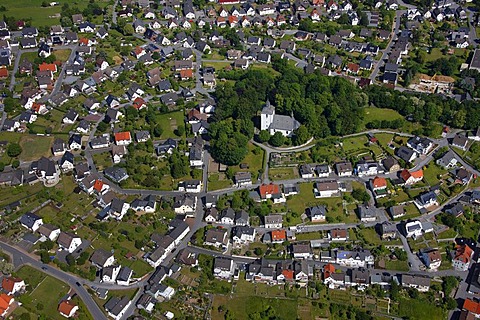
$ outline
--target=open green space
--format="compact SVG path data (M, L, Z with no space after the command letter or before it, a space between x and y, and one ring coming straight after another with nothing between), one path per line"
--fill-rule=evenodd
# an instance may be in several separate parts
M299 194L288 198L286 204L287 208L298 215L298 216L304 213L306 208L316 205L321 204L325 205L327 208L327 219L336 222L342 222L349 223L359 221L353 210L348 210L351 208L347 208L347 214L344 213L343 206L341 197L315 199L313 191L313 183L303 183L299 185Z
M17 19L23 19L25 20L31 18L33 26L49 26L61 23L60 22L60 18L61 6L65 3L69 4L72 7L76 7L83 11L88 5L89 1L66 0L59 3L59 5L53 6L42 7L43 0L3 0L1 5L6 7L7 11L3 13L8 16L12 16ZM98 3L101 7L105 7L109 2L105 0L96 0L95 3Z
M43 156L48 157L51 155L51 146L53 142L54 138L50 136L44 136L24 135L20 141L20 145L22 148L22 153L20 154L20 158L25 161L29 161L36 160Z
M276 181L277 180L289 180L297 178L298 176L296 167L284 167L280 168L269 168L269 176L270 180Z
M29 266L23 266L14 274L24 280L27 286L27 291L17 299L22 303L22 308L17 308L13 314L19 316L24 313L30 314L30 319L64 319L57 310L58 305L66 295L70 288L67 284L59 280L49 276ZM72 301L79 306L78 319L93 319L82 301L75 297Z
M364 124L366 124L370 122L378 120L379 121L385 120L390 121L398 119L403 119L403 116L398 113L397 111L390 109L382 109L373 107L369 107L364 109Z
M158 116L158 124L163 130L162 134L160 139L166 139L171 138L178 139L178 137L175 133L175 130L180 127L185 128L184 115L183 111L177 111L169 113Z

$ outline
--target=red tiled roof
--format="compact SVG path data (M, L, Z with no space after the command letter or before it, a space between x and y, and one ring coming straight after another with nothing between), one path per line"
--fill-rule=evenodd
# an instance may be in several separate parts
M8 69L4 68L0 68L0 78L4 78L8 77Z
M323 276L324 274L324 279L328 278L331 274L335 272L335 267L331 264L330 263L324 266L324 271Z
M277 185L272 183L267 185L263 184L259 187L259 192L261 197L264 198L269 194L276 194L280 193L280 190L279 185Z
M146 105L145 100L143 99L144 98L138 97L134 100L133 105L133 107L137 109L139 109L144 105Z
M272 241L282 240L286 240L286 231L284 230L273 230L275 231L271 231L271 235Z
M480 303L477 302L470 299L465 299L463 306L463 309L467 310L475 314L480 314Z
M101 192L103 188L104 183L100 180L97 179L94 184L94 189L98 191L99 192Z
M285 279L289 280L293 280L294 275L294 271L292 270L283 270L282 273L283 276L284 274Z
M127 132L121 132L115 133L115 140L116 142L121 141L127 140L127 141L131 140L131 135L129 131L125 131Z
M180 76L182 79L185 78L192 78L193 76L193 70L191 69L187 69L185 70L180 70Z
M375 177L372 182L372 184L374 188L382 188L387 186L387 182L385 178L379 177Z
M15 283L22 281L21 279L17 278L9 277L5 277L2 281L2 287L7 293L12 292L14 287Z
M56 64L48 64L44 62L45 63L40 64L39 66L39 70L42 71L48 71L55 72L57 71L57 67Z
M354 63L348 63L347 67L349 71L350 70L352 72L358 72L359 70L359 65Z
M58 311L66 315L70 315L71 311L77 306L75 304L69 301L63 301L59 304L58 309Z
M466 263L470 261L473 251L468 245L457 245L456 247L456 251L454 260L458 260L464 262L462 263Z
M400 175L403 180L406 181L411 177L412 177L416 179L422 179L423 177L423 170L419 170L411 172L405 169L405 170L402 171Z

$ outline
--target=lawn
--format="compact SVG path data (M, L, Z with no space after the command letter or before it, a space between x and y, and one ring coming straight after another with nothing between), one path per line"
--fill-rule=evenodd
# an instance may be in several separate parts
M62 299L70 289L68 285L33 268L28 266L24 266L15 274L26 281L27 287L27 292L19 297L19 301L22 302L23 310L21 309L14 313L19 315L27 310L27 311L34 315L38 315L47 319L64 319L57 311L57 306ZM82 302L79 317L79 319L92 319Z
M45 136L25 135L20 139L20 145L23 150L19 158L25 161L37 160L43 156L48 157L51 155L51 146L54 138L50 136L49 137Z
M223 62L211 62L205 61L207 62L202 62L203 67L213 67L217 71L224 69L226 67L231 65L231 62L227 61Z
M89 1L66 0L61 2L56 6L41 7L43 0L3 0L1 4L7 8L7 10L4 14L8 16L12 16L17 19L23 19L32 18L32 26L49 26L61 23L60 22L61 5L68 3L72 7L77 7L81 10L85 9L88 5ZM105 7L110 2L106 0L95 0L101 7Z
M209 174L207 187L208 185L208 190L211 191L223 189L228 188L232 186L232 181L228 179L220 179L220 175L218 174Z
M58 50L54 50L53 53L55 55L56 59L62 62L63 62L67 61L71 53L71 50L69 49L60 49Z
M343 210L342 201L342 197L327 198L315 199L313 192L313 183L304 183L299 185L299 194L288 198L286 204L288 209L300 215L304 213L306 208L312 206L319 204L324 204L327 208L327 219L331 219L335 222L342 222L349 223L358 221L357 217L352 210L348 210L348 214L346 215Z
M297 319L297 299L286 299L266 298L252 295L248 296L233 296L232 298L225 296L216 295L213 300L212 319L224 319L224 312L218 312L218 307L222 305L233 314L233 319L249 319L250 315L255 313L259 313L266 310L270 305L273 309L277 319L284 320Z
M236 166L230 167L234 173L241 171L247 171L252 173L252 182L256 183L255 182L258 178L259 173L263 167L265 155L265 151L259 147L256 146L249 142L247 146L249 151L241 163L249 165L247 169L241 169L240 166Z
M298 178L298 173L297 168L291 167L283 167L281 168L270 168L269 171L269 176L270 180L276 181L277 180L289 180L293 179Z
M403 116L398 113L397 111L391 109L377 108L373 107L369 107L364 109L365 110L364 115L364 124L377 120L380 121L385 120L390 121L398 119L403 119Z
M163 130L160 140L171 138L178 139L178 137L174 132L177 128L181 126L185 128L184 115L183 111L176 111L174 112L168 113L158 116L158 123Z
M435 304L430 303L424 300L418 299L401 299L399 306L398 314L403 317L411 319L434 320L446 319L446 315L444 310L440 308L435 306Z
M113 163L111 153L109 152L104 152L102 153L97 153L93 154L93 158L95 165L97 168L97 170L103 170L108 167L112 166Z
M440 181L439 176L443 175L447 173L447 170L446 170L432 162L431 162L424 171L424 181L430 185L431 186L437 185Z

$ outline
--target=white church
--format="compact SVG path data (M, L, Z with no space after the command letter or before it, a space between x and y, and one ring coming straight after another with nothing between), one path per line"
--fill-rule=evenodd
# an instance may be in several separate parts
M268 130L271 136L277 132L281 132L285 137L291 137L296 129L300 128L300 123L293 116L279 115L275 114L275 107L271 105L268 99L261 113L261 121L260 130Z

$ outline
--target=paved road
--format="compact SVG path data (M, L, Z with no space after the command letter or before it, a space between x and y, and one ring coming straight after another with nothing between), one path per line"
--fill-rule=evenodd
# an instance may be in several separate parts
M112 24L116 25L117 23L117 14L116 9L118 4L118 0L115 0L115 2L113 6L112 13Z
M73 63L74 57L75 59L76 51L79 45L75 45L71 46L64 46L72 51L69 57L66 62L63 63L62 69L59 75L52 91L49 97L52 97L56 95L60 90L61 89L65 74L65 70L67 65ZM55 48L59 50L59 47Z
M76 284L78 282L83 283L82 279L64 272L52 267L47 267L42 263L14 247L0 241L0 248L12 256L14 266L17 266L27 264L38 270L58 279L70 285L82 300L95 320L100 319L108 319L106 317L84 287Z
M371 74L370 78L372 82L375 82L375 80L381 67L385 64L385 60L387 60L387 57L390 52L394 42L396 39L399 31L401 20L402 15L408 11L405 10L397 10L396 13L395 19L395 23L392 36L387 46L383 51L382 49L382 55L381 59L377 62Z

